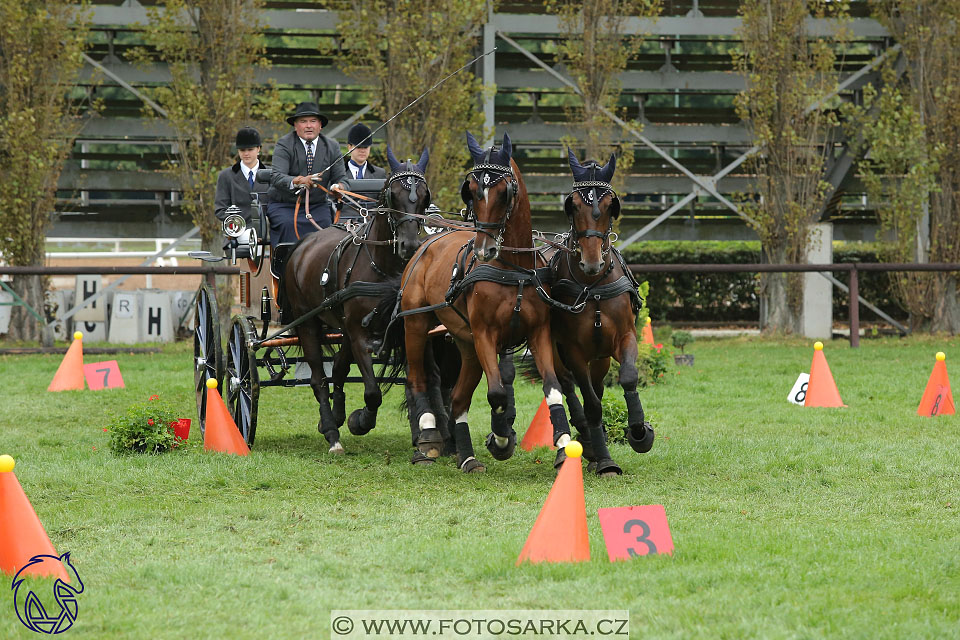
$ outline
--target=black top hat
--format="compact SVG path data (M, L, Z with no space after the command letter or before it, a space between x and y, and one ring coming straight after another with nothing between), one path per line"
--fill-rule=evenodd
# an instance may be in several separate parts
M239 149L253 148L262 146L260 133L256 129L248 127L244 127L239 130L236 137L236 147Z
M362 148L369 148L373 143L370 128L361 123L356 123L350 130L348 134L348 144Z
M322 127L326 126L328 122L328 118L320 113L318 105L314 102L302 102L297 105L295 112L289 117L287 119L288 124L293 125L296 118L306 116L315 116L319 118Z

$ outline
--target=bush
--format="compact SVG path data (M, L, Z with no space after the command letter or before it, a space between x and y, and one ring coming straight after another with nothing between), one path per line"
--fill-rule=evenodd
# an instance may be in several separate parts
M654 319L660 321L671 320L716 322L757 321L759 317L759 276L752 273L721 273L705 274L683 273L641 273L637 276L648 281L650 286L646 302ZM668 241L638 243L622 251L627 264L741 264L762 262L760 242ZM889 275L881 272L860 272L859 277L860 295L895 318L904 319L908 315L896 302ZM882 262L883 245L878 243L834 243L834 262ZM835 320L843 321L849 317L849 302L847 293L834 286L833 313ZM848 274L837 273L836 278L848 285ZM874 314L863 308L861 318L870 319Z
M669 355L661 345L660 349L645 343L639 343L638 348L637 368L638 374L638 388L644 388L662 382L665 374L668 369ZM615 360L611 360L611 365L604 379L605 386L619 388L619 363ZM622 394L619 401L623 403Z
M676 331L671 335L671 339L673 346L680 349L683 354L686 345L692 344L695 340L694 336L690 333L685 331Z
M124 415L115 416L107 428L110 440L109 446L113 452L119 455L129 453L144 453L157 454L165 452L174 447L177 441L173 426L177 419L174 409L157 400L131 406Z

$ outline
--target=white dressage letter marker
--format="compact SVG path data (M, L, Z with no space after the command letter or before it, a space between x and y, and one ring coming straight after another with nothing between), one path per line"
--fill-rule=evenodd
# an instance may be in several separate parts
M801 373L792 388L788 396L788 401L794 404L802 406L804 405L808 384L810 376L809 373Z

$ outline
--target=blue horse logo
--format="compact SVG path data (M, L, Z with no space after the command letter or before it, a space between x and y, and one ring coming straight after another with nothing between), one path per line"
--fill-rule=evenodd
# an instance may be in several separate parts
M68 551L61 556L43 555L33 556L28 563L17 572L11 587L14 592L14 604L18 617L24 626L36 632L46 634L58 634L70 629L76 619L78 610L77 597L83 591L84 587L78 573L70 561L70 555ZM59 611L52 610L48 611L34 591L24 586L25 597L20 592L20 588L24 583L27 576L20 577L30 567L45 562L59 562L69 569L79 588L74 587L57 578L53 586L53 592Z

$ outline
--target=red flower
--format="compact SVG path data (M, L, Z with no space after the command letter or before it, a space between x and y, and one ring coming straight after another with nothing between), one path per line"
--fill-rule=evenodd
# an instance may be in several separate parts
M661 343L659 344L657 344L653 345L655 349L659 352L660 352L663 347L663 344Z
M150 426L154 425L154 420L151 418L147 421Z
M108 430L108 428L103 428L103 430L102 428L103 432L107 432Z
M155 394L153 395L151 395L148 400L151 401L159 399L159 396Z

